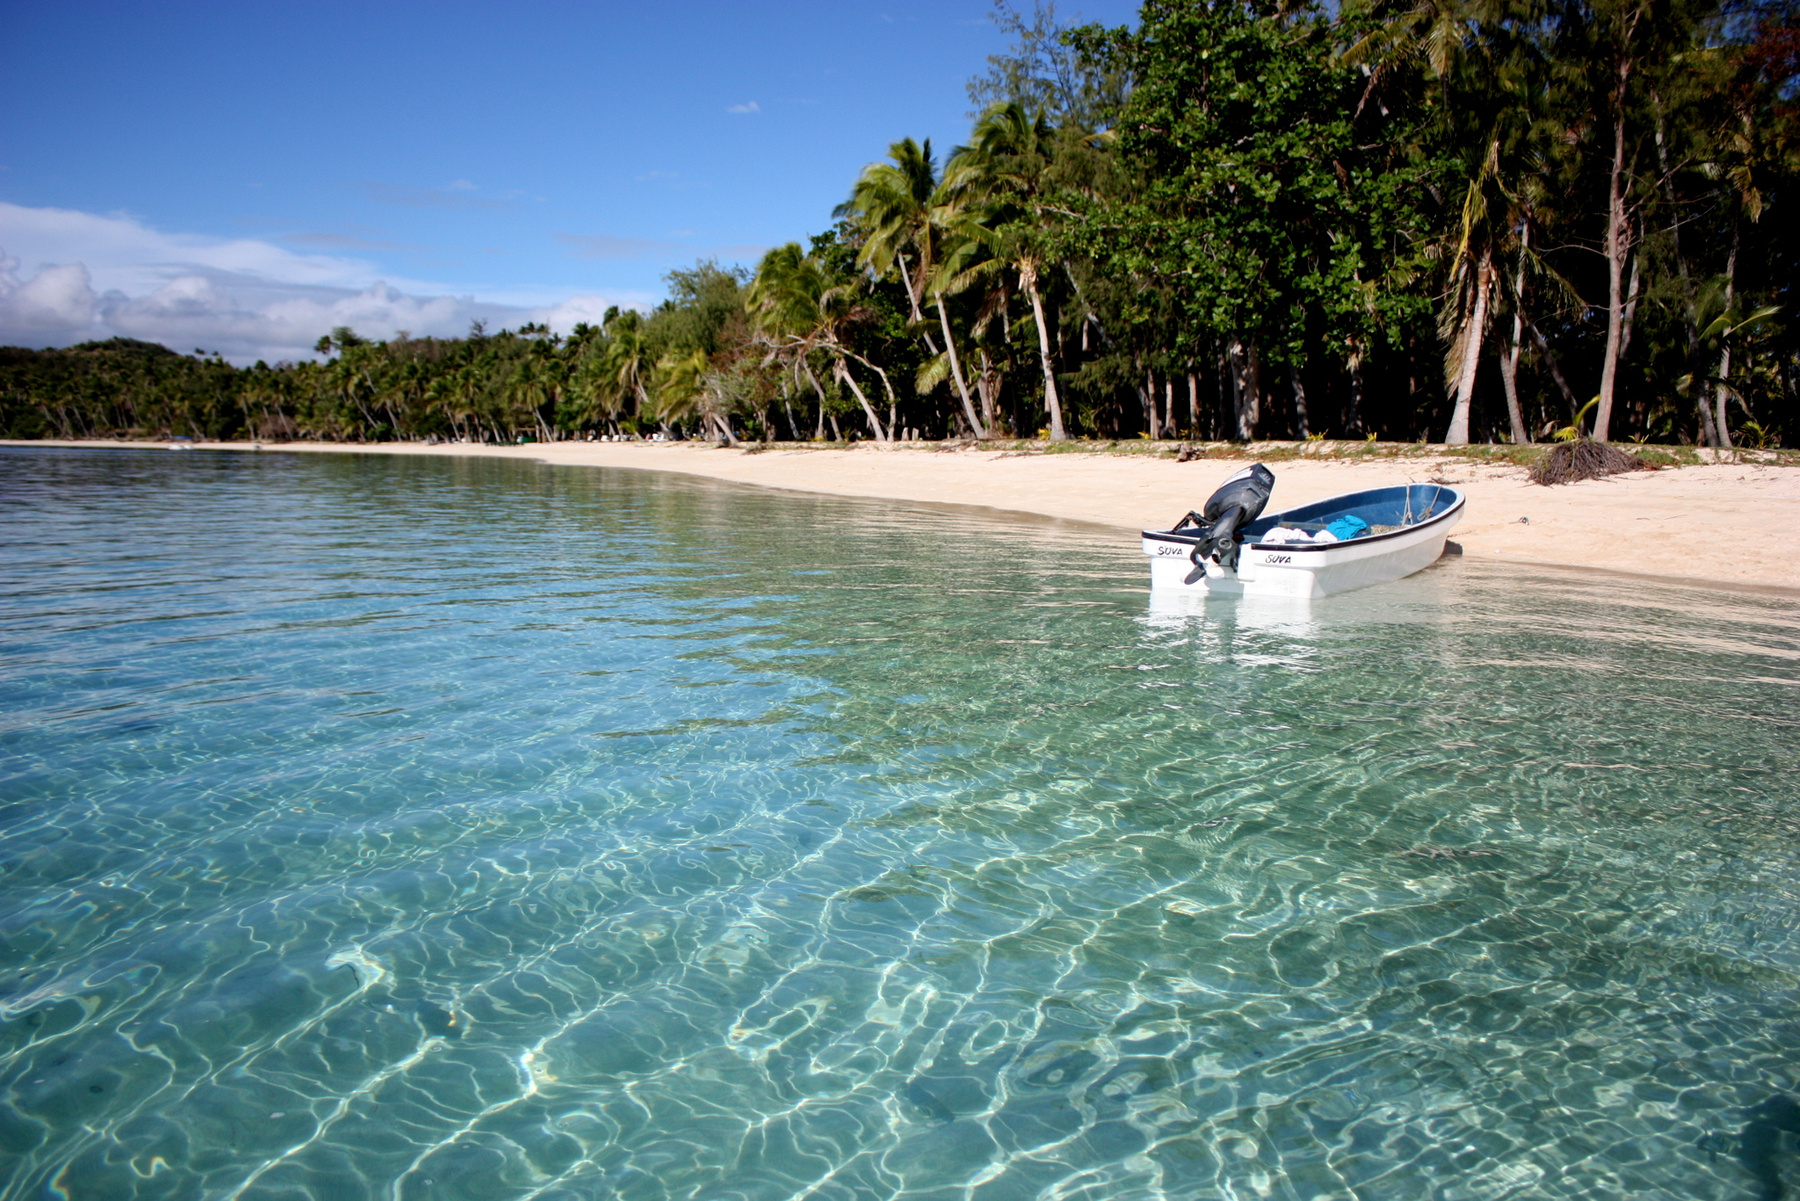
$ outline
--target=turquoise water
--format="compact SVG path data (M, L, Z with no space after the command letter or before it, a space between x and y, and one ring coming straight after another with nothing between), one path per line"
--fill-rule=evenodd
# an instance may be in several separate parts
M737 491L671 478L488 461L0 450L0 1198L531 1198L1749 1198L1800 1194L1791 1108L1800 1092L1800 605L1451 559L1410 580L1296 609L1225 602L1154 612L1136 545L1067 526L997 523L948 511Z

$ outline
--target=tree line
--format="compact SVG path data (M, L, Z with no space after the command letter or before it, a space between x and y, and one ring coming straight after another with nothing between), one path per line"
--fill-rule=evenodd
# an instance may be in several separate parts
M321 361L243 368L121 339L58 351L0 350L0 427L12 436L96 436L123 432L360 440L439 437L491 441L647 433L761 440L1047 437L1246 439L1332 437L1528 442L1552 436L1724 445L1792 445L1800 435L1800 352L1789 294L1800 263L1787 203L1800 163L1800 23L1792 0L1348 0L1340 5L1148 0L1135 28L1065 27L1041 0L1031 12L997 9L1014 42L968 89L978 111L968 141L945 154L905 137L855 179L824 233L770 250L752 273L706 261L668 276L668 298L651 312L616 311L563 337L539 325L451 339L366 340L343 328L320 338Z

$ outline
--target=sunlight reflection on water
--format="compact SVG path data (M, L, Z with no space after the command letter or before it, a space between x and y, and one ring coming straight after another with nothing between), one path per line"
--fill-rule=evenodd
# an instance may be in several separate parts
M1451 560L1401 583L1300 606L1150 599L1137 546L1081 528L742 490L651 476L480 461L0 450L5 567L0 596L0 1195L96 1198L951 1197L1745 1197L1771 1171L1800 1183L1778 1101L1798 1094L1795 669L1800 613L1792 602Z

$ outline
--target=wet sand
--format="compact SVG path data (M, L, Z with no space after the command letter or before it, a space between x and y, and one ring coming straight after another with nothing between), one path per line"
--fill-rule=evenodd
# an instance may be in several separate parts
M1277 478L1271 510L1357 489L1438 478L1468 493L1466 516L1451 536L1467 555L1524 565L1595 569L1697 584L1800 591L1800 468L1745 462L1725 462L1641 472L1550 488L1530 484L1522 468L1454 457L1409 454L1398 458L1286 460L1269 463ZM912 446L722 448L706 443L562 443L504 447L470 445L265 443L262 453L373 453L512 458L557 464L668 471L749 485L843 496L961 505L1089 523L1131 534L1144 527L1168 527L1250 460L1202 459L1180 464L1171 458L1099 453L1033 453ZM29 442L11 446L146 444ZM206 449L250 450L250 443L203 445Z

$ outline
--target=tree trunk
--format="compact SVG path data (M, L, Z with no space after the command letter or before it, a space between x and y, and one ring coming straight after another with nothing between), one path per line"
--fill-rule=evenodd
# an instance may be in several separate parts
M1510 343L1501 356L1502 381L1507 402L1512 441L1517 445L1524 445L1531 441L1525 428L1516 386L1517 371L1522 348L1523 330L1523 293L1530 228L1528 221L1522 229L1518 268L1515 274L1513 298L1513 319Z
M1236 375L1235 364L1232 358L1230 345L1219 360L1218 379L1219 390L1218 405L1216 411L1217 420L1210 424L1209 432L1222 431L1224 414L1229 411L1235 411L1235 387ZM1233 426L1235 430L1235 417Z
M935 306L939 315L953 376L964 411L964 415L977 439L986 440L989 436L988 430L977 417L971 399L947 316L947 312L941 294L935 298Z
M1571 422L1581 409L1574 393L1560 369L1560 364L1544 336L1533 322L1527 321L1526 325L1544 358L1552 377L1569 408Z
M1351 353L1346 364L1349 378L1350 401L1345 416L1345 431L1348 435L1365 433L1364 421L1360 412L1363 388L1362 373L1362 354L1353 341Z
M1063 441L1069 438L1064 427L1062 410L1056 384L1048 330L1041 298L1037 288L1036 266L1028 261L1021 265L1020 278L1032 305L1038 340L1041 366L1045 385L1045 403L1050 421L1050 440Z
M1475 292L1472 310L1461 334L1460 347L1460 364L1456 384L1454 408L1445 439L1447 445L1464 445L1468 443L1473 391L1478 369L1481 347L1485 339L1493 272L1491 251L1484 251L1476 270Z
M814 390L819 402L819 413L814 438L820 441L824 441L827 415L826 395L816 375L803 356L800 361L804 371ZM836 422L833 418L833 429L836 430Z
M1310 434L1308 407L1304 386L1297 364L1290 363L1290 381L1294 395L1296 426L1298 437L1304 441Z
M1640 280L1641 254L1633 253L1629 281L1626 293L1622 320L1620 354L1621 359L1628 354L1635 326L1635 313L1639 298Z
M1722 349L1715 397L1714 414L1716 418L1716 445L1721 448L1732 447L1727 421L1727 407L1729 392L1728 380L1731 368L1731 351L1728 341ZM1734 299L1735 283L1735 268L1740 242L1740 231L1737 223L1734 219L1732 245L1728 256L1724 297L1725 310L1728 314Z
M728 446L736 446L738 441L732 428L728 417L722 414L709 411L706 415L708 421L713 427L718 439Z
M371 429L377 424L374 420L372 415L363 404L360 398L353 391L350 396L357 408L364 418L367 429Z
M1624 94L1630 70L1630 59L1620 58L1613 107L1613 153L1609 179L1608 218L1604 249L1607 261L1609 304L1605 352L1593 437L1601 443L1608 440L1618 369L1624 351L1625 327L1624 264L1631 239L1625 195L1625 133Z
M1682 286L1684 327L1690 380L1697 380L1701 373L1700 336L1696 300L1691 287L1689 267L1681 242L1682 221L1677 216L1669 225L1672 252ZM1656 113L1654 136L1663 193L1671 213L1679 214L1680 210L1673 184L1674 174L1671 168L1667 151L1663 107L1660 97L1653 90L1652 95ZM1715 444L1716 428L1705 386L1695 386L1694 393L1699 413L1699 441L1702 446Z
M991 434L997 428L996 415L998 400L998 378L985 351L980 349L980 373L977 379L977 387L981 400L983 423Z
M1154 375L1152 370L1146 368L1144 384L1139 388L1140 399L1145 415L1147 434L1150 439L1155 440L1159 437L1160 424L1156 405Z
M848 386L859 402L876 440L882 443L888 442L888 438L878 415L848 370L842 358L833 358L834 366L837 377Z
M870 360L860 355L850 355L857 361L875 373L881 381L885 393L889 401L889 411L886 441L898 441L900 432L897 415L897 396L885 371Z
M1501 374L1507 405L1512 442L1517 445L1525 445L1531 441L1525 428L1516 386L1516 378L1521 348L1522 318L1515 313L1510 343L1501 357Z
M1229 342L1228 355L1233 393L1236 434L1237 440L1247 442L1252 440L1260 417L1261 381L1260 376L1260 360L1255 346L1235 337Z
M907 261L904 254L896 254L896 260L900 268L899 273L908 298L913 322L923 325L924 320L917 292L915 290ZM921 329L920 333L932 355L939 353L927 329Z
M1196 373L1190 370L1187 374L1188 392L1188 421L1187 426L1190 432L1197 435L1198 427L1198 386Z
M1164 384L1163 433L1169 437L1176 437L1176 423L1174 417L1174 394L1172 377L1165 376Z
M1717 446L1727 448L1732 446L1727 421L1727 409L1730 390L1728 382L1731 370L1731 347L1727 344L1721 352L1716 389L1714 410L1717 422L1716 429Z

